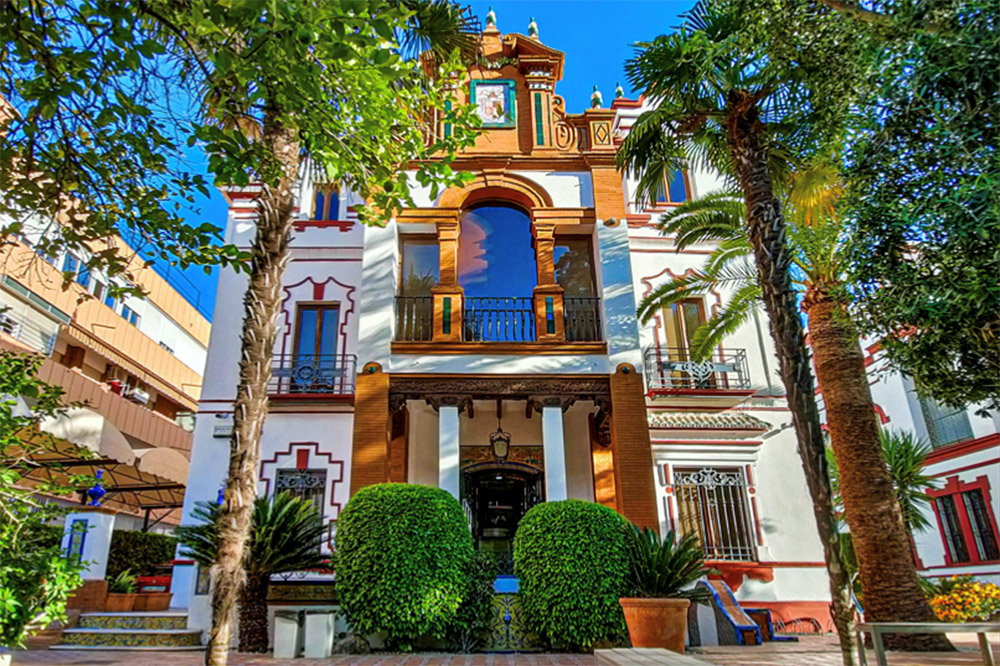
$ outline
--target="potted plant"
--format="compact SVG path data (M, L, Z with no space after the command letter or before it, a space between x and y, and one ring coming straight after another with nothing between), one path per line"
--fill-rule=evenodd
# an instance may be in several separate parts
M710 571L704 565L705 555L694 534L688 534L678 540L673 530L661 539L655 531L632 526L630 544L630 582L634 597L620 599L633 648L664 648L680 653L684 652L687 629L687 612L692 600L698 601L706 596L706 590L693 588L694 583Z
M106 608L107 612L128 612L133 610L136 597L136 576L132 574L130 570L127 569L122 571L115 577L109 581Z

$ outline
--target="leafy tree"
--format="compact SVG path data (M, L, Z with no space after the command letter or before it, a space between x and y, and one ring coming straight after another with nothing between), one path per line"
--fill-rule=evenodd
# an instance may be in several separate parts
M917 451L899 444L889 449L876 421L858 336L847 312L850 295L844 282L847 268L845 226L836 209L844 189L835 168L826 160L793 172L777 185L788 224L787 242L791 259L791 280L803 294L802 309L808 316L809 332L828 421L832 446L842 462L840 473L833 477L835 505L845 507L847 523L851 525L852 551L857 551L859 566L848 564L850 570L859 571L869 617L893 618L900 600L893 589L904 589L907 581L916 592L919 582L911 555L909 519L913 519L913 495L909 492L893 496L894 474L910 474ZM721 288L729 294L728 302L694 333L692 356L704 358L721 339L744 324L759 305L760 289L749 266L750 245L743 227L745 209L736 192L710 195L699 201L684 204L664 215L659 224L664 233L675 235L679 248L704 239L718 242L702 270L664 284L640 303L640 314L645 320L668 303Z
M256 234L252 244L249 283L244 299L244 319L228 480L218 518L220 545L214 570L213 623L206 662L213 665L226 664L232 612L241 583L241 565L257 486L261 432L267 413L267 389L296 200L295 191L301 174L308 173L315 180L336 182L368 203L358 215L363 222L380 223L411 202L407 166L417 163L416 179L436 196L439 186L466 182L467 175L454 173L449 165L456 149L472 143L475 120L470 107L450 104L447 81L457 70L459 49L475 46L459 8L443 0L353 1L338 3L224 3L190 0L182 3L159 2L142 5L158 20L163 38L193 66L187 72L199 93L203 118L194 135L205 144L210 168L218 183L258 188ZM433 48L421 59L403 57L425 45ZM450 124L450 132L438 133L437 121Z
M64 621L68 595L83 582L80 573L85 564L65 558L58 541L51 538L50 524L67 513L66 509L54 503L39 500L39 494L64 495L74 491L86 482L84 477L64 475L56 468L54 480L27 484L23 481L30 470L32 456L51 451L56 444L51 437L38 431L39 422L62 414L62 388L46 384L35 377L43 357L0 349L0 649L21 647L33 629L57 621Z
M855 286L854 312L864 333L877 336L890 362L915 380L917 390L953 407L982 402L987 409L1000 409L1000 245L1000 159L996 140L1000 118L1000 3L994 0L875 1L849 14L857 20L875 56L872 77L878 88L857 110L860 124L849 154L849 216L853 245L851 281Z
M845 663L853 663L849 580L842 564L813 384L795 290L790 277L791 253L785 242L786 225L779 197L775 194L773 173L781 171L783 155L807 156L826 143L841 128L838 124L854 93L843 86L843 69L852 62L850 41L820 40L801 49L794 57L769 49L772 20L755 23L732 2L698 3L677 32L637 46L637 54L625 65L630 82L656 104L636 121L619 151L619 165L638 176L641 193L651 199L666 177L687 163L705 165L731 177L745 199L746 233L753 251L758 281L778 355L780 367L830 576L835 620ZM818 34L843 19L829 11L781 18ZM829 76L807 76L816 72L827 72Z
M0 233L4 238L16 233L44 231L35 242L39 255L52 257L67 249L85 259L90 268L110 275L127 277L132 257L107 246L108 239L121 231L142 254L181 265L238 264L246 258L236 247L221 244L220 228L212 224L188 225L183 218L187 208L194 213L197 194L207 194L208 183L189 166L181 151L190 115L190 99L170 87L183 65L164 51L142 3L117 3L100 0L11 0L0 8L0 32L5 36L0 51L0 219Z
M278 574L326 567L329 559L321 553L321 547L326 539L328 528L313 502L284 491L272 497L256 497L253 503L250 533L242 565L247 580L240 590L239 627L239 649L243 652L263 653L268 651L268 626L267 593L271 577ZM213 567L217 559L220 542L219 522L221 514L219 503L199 502L191 514L200 522L177 528L176 535L184 555L206 568Z

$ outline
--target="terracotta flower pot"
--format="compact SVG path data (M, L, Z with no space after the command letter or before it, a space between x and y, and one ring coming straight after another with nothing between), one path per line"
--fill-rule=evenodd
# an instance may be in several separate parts
M168 609L172 595L170 592L139 592L136 596L132 610L144 612L163 611Z
M129 612L133 610L136 597L136 593L108 593L106 603L106 612Z
M619 600L623 609L632 645L637 648L663 648L683 654L687 635L687 612L691 602L686 599L656 598L624 598Z

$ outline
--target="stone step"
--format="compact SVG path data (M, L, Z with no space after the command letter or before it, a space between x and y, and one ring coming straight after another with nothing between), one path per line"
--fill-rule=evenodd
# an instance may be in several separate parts
M64 630L62 643L50 649L109 648L132 649L138 648L151 649L172 649L181 648L196 649L201 647L201 631L182 629L131 629L109 628L76 628Z
M89 629L125 629L136 630L187 629L187 617L185 613L155 612L142 613L137 611L130 613L85 613L80 615L77 627Z

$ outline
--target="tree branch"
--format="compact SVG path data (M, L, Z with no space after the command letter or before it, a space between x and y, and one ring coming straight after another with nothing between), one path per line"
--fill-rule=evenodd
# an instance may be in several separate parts
M822 4L827 6L845 15L867 23L886 26L891 26L892 18L885 14L863 8L853 0L817 0ZM929 33L943 32L944 28L942 24L932 21L923 21L918 24L920 29Z

